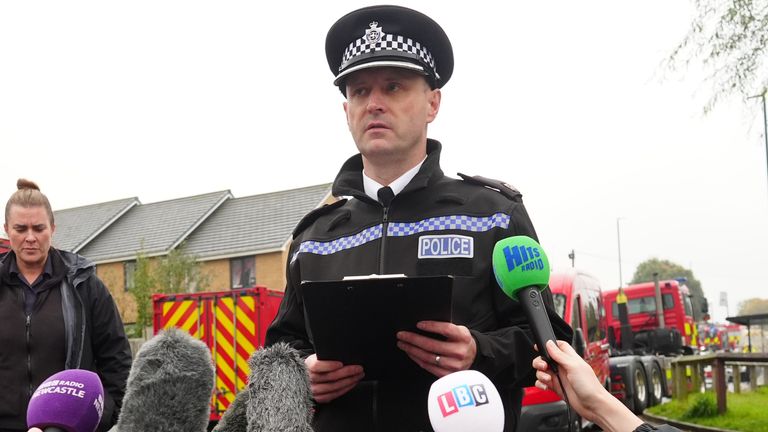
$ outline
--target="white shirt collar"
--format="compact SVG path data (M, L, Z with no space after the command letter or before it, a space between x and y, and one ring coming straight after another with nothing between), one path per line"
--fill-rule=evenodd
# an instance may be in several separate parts
M403 174L388 185L382 185L377 182L366 175L365 171L363 170L363 183L365 194L378 202L378 190L383 187L388 186L391 188L395 195L399 194L415 176L426 159L426 156L421 162L411 169Z

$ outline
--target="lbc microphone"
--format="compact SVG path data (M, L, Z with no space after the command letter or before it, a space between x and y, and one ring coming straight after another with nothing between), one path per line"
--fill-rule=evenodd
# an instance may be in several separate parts
M430 389L428 399L428 411L430 422L435 432L463 432L467 431L488 432L503 432L505 422L504 409L498 390L484 374L474 370L465 370L448 374L434 382Z
M118 432L203 432L207 429L210 412L210 405L214 384L214 368L209 349L202 341L195 339L186 332L175 328L168 328L142 345L135 357L128 377L125 396L117 425Z
M254 352L248 362L251 369L248 385L248 400L246 404L247 432L312 432L311 423L313 406L308 371L298 352L285 343L278 343L267 348L261 348Z
M548 285L550 274L550 269L547 257L540 245L534 240L527 236L513 236L496 242L493 252L493 270L498 283L507 296L516 301L520 301L531 328L540 354L548 363L554 372L557 372L557 365L550 357L546 349L546 341L551 340L557 343L551 323L547 314L541 293Z
M36 389L31 398L27 411L27 422L28 428L36 427L41 429L45 432L94 432L98 426L103 413L104 403L104 393L101 381L97 374L91 371L79 369L69 369L57 373L48 378Z

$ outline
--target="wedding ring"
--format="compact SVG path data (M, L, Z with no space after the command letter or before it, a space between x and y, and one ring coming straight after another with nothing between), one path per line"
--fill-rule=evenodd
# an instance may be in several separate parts
M441 357L440 355L436 355L435 360L435 364L438 365L440 364Z

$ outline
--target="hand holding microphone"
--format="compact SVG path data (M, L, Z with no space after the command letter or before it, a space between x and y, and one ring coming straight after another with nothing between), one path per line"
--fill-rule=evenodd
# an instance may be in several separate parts
M602 398L604 390L591 367L580 358L569 344L563 341L558 341L556 346L554 342L548 342L545 348L551 358L561 366L560 383L556 378L555 374L544 360L540 356L533 360L532 365L537 371L536 376L537 380L535 386L543 390L552 390L562 397L564 390L569 395L577 397L571 399L571 406L587 420L594 421L594 412L601 406L605 406L606 401ZM537 347L540 353L545 350Z
M617 399L605 390L590 367L575 351L569 344L563 341L558 341L556 346L554 342L548 342L545 347L549 357L560 365L560 380L558 381L546 362L540 356L533 360L532 365L536 370L536 387L545 390L552 390L562 397L564 389L567 394L576 396L571 398L571 405L582 417L599 425L607 431L633 430L643 422L633 414ZM540 352L546 351L539 348Z
M642 421L631 413L625 406L602 387L591 368L573 349L567 342L557 340L540 292L548 285L550 275L548 259L540 245L534 240L526 236L508 237L496 243L493 253L493 267L498 284L509 297L520 302L531 327L537 347L546 347L539 350L540 356L533 360L532 365L537 371L537 388L554 390L569 403L567 395L574 393L577 397L571 406L583 417L596 423L608 432L626 431L641 425ZM672 431L677 429L665 427L659 430ZM558 366L563 370L564 374L558 375ZM556 385L555 376L559 381Z

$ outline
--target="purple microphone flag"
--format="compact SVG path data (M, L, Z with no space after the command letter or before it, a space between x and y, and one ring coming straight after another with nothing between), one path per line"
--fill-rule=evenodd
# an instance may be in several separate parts
M102 384L97 374L91 371L78 369L70 369L54 374L43 382L32 395L27 411L27 421L28 427L37 427L43 429L47 427L57 427L69 432L94 432L99 424L103 412L104 400L104 394Z

